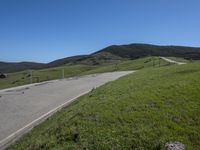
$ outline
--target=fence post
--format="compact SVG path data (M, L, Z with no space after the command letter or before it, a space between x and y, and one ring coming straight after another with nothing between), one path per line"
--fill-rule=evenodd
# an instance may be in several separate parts
M62 79L66 78L65 77L64 67L63 69L62 67Z
M30 84L32 84L32 70L29 70L30 78Z

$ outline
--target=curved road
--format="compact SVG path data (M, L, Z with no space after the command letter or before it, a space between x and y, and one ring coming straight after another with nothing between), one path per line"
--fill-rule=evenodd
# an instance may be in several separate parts
M112 81L117 79L125 75L132 73L134 71L125 71L121 72L116 72L91 75L80 77L70 78L61 80L57 80L40 83L34 84L13 88L2 90L0 90L0 149L3 149L26 132L27 132L33 127L54 113L74 100L80 96L86 94L94 88L102 85L108 82L108 81Z

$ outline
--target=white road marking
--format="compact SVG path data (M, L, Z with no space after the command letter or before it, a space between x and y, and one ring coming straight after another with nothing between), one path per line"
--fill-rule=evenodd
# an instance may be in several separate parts
M56 112L58 111L72 102L78 98L90 92L92 90L87 90L89 91L84 92L77 96L62 104L48 112L44 114L40 117L29 123L22 128L16 131L10 135L8 136L4 139L0 141L0 147L1 149L8 145L9 144L11 144L6 141L11 140L12 143L12 139L13 139L19 136L20 137L25 131L26 130L32 128L38 124L42 121L46 119L52 115Z

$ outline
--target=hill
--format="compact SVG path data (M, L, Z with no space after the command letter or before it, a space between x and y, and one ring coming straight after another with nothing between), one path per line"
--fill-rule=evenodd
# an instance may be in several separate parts
M40 69L46 66L44 65L46 64L31 62L21 62L17 63L7 62L0 62L0 72L6 73L10 72L14 72L30 69Z
M69 57L61 59L56 60L47 64L48 67L56 67L67 64L77 64L92 65L107 64L111 64L115 62L117 62L123 60L123 58L119 56L113 54L109 52L103 52L103 51L99 53L96 53L88 55L81 55Z
M79 55L77 56L73 56L60 59L53 61L47 64L48 67L55 67L60 66L64 64L68 64L72 63L72 64L76 63L76 62L86 58L89 56L87 55Z
M63 68L65 73L64 77L66 78L76 76L99 73L106 72L129 70L137 70L145 68L153 67L153 63L155 67L168 65L169 63L163 60L161 60L157 57L146 57L141 59L129 60L113 64L99 65L94 65L74 64L68 64L61 67L53 67L45 69L32 70L32 83L40 82L49 80L60 79L62 76L62 70ZM20 72L10 73L7 74L7 78L3 79L0 79L0 89L1 89L18 86L28 84L30 83L30 72L25 70Z
M200 149L200 108L200 88L199 84L200 78L200 69L199 71L200 62L197 61L183 65L171 65L159 67L153 67L144 69L98 88L87 94L81 97L76 101L67 107L63 109L35 128L10 147L7 150L36 149L123 149L127 150L132 149L159 150L164 149L165 142L174 141L178 141L184 144L188 150L195 150Z
M124 60L141 58L149 56L156 56L175 57L179 57L187 59L199 60L200 58L200 48L189 47L179 46L162 46L146 44L130 44L128 45L113 45L96 52L89 55L85 55L79 56L70 57L58 60L55 61L48 64L48 66L57 66L66 64L70 63L74 64L78 64L95 65L113 63L119 62Z
M74 56L56 60L46 64L36 63L25 62L19 63L7 63L1 62L0 65L0 72L13 72L20 71L28 69L36 69L47 68L56 67L68 64L76 64L93 65L112 64L117 63L121 61L126 60L141 58L148 56L160 56L175 57L179 57L187 59L199 60L200 58L200 48L189 47L177 46L162 46L146 44L130 44L128 45L115 45L107 47L101 50L91 54L87 55L82 55Z
M132 44L128 45L116 45L110 46L99 51L93 54L105 52L108 52L114 55L124 58L134 59L143 57L148 56L157 56L176 57L181 57L187 59L192 59L196 60L200 59L200 48L189 47L179 46L161 46L146 44Z

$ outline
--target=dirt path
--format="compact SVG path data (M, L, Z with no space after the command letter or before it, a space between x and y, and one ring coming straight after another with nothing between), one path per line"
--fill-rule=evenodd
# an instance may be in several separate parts
M169 59L164 57L159 57L162 59L168 62L173 63L180 65L187 64L183 62L178 62L174 60Z

